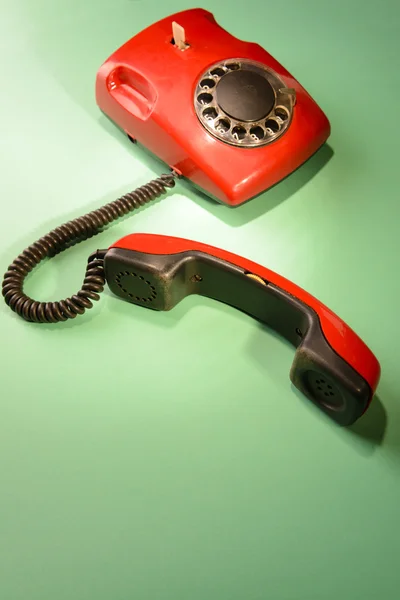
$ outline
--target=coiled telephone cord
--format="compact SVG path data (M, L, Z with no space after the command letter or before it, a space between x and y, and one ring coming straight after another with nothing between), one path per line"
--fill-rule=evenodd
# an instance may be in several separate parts
M96 252L89 257L82 287L75 295L60 301L50 302L35 301L24 293L23 284L28 274L43 260L54 256L74 245L100 233L105 226L140 207L160 197L167 189L175 186L175 173L167 173L109 203L81 217L76 218L54 229L24 250L10 265L3 278L2 293L6 303L10 308L26 321L41 323L54 323L68 320L82 314L93 306L93 301L98 301L105 285L104 256Z

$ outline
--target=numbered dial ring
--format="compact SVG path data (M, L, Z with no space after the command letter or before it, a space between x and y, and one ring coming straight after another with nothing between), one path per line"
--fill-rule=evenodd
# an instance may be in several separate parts
M274 72L267 69L264 65L243 59L231 59L214 64L200 77L196 86L194 99L195 111L201 123L209 133L228 144L244 147L254 147L263 146L276 140L286 131L291 122L295 100L295 90L287 88Z

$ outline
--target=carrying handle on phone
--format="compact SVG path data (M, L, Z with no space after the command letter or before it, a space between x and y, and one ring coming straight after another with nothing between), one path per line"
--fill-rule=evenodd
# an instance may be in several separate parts
M109 75L107 79L107 86L110 94L121 107L138 118L144 121L149 118L157 99L157 93L152 84L140 73L136 71L130 66L118 66Z

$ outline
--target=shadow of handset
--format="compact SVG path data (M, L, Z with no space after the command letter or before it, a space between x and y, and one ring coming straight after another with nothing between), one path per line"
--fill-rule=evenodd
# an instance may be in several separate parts
M373 445L381 445L383 444L387 427L387 414L385 408L378 395L375 395L372 400L370 406L366 412L358 421L348 428L349 432L354 435Z

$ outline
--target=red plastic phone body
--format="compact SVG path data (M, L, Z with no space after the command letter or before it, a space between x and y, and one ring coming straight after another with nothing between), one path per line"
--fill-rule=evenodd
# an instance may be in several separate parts
M258 44L243 41L230 34L217 23L211 13L202 9L191 9L172 15L153 24L133 37L113 53L99 69L96 80L96 100L101 110L124 131L172 168L210 196L231 206L239 205L263 192L287 176L305 162L326 140L330 133L329 120L307 92L285 68ZM268 66L283 80L287 87L296 90L296 103L291 124L283 135L269 145L253 148L242 148L229 145L210 135L198 120L194 108L193 97L197 80L208 67L218 61L232 58L249 59ZM171 43L173 20L184 26L190 47L183 52Z
M301 288L278 274L260 265L235 254L198 242L168 236L149 234L131 234L118 241L110 247L124 249L149 254L169 255L181 253L187 251L199 251L218 258L241 268L245 272L254 274L282 289L313 309L317 313L324 336L333 350L340 356L358 373L364 378L374 394L379 382L381 369L378 360L369 348L351 328L325 305Z

